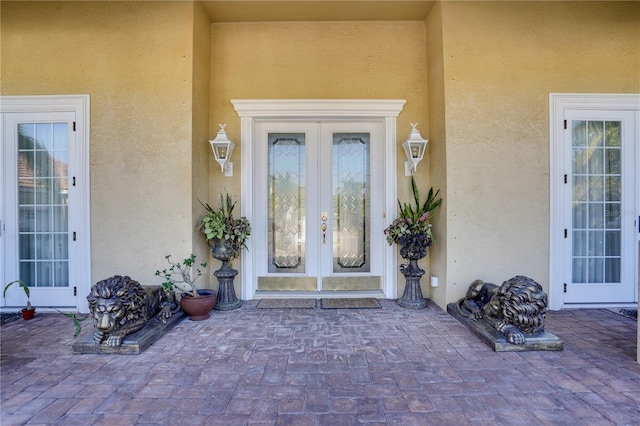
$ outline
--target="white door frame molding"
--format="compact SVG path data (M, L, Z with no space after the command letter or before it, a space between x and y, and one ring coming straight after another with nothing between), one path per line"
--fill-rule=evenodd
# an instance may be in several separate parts
M78 282L70 284L77 287L78 294L89 294L91 286L90 203L90 175L89 171L90 159L90 95L45 95L43 96L0 96L0 113L37 113L70 112L75 113L76 130L77 173L81 178L76 188L79 212L74 223L69 225L76 233L77 246L73 249L76 255L77 263L76 275ZM79 297L77 300L79 312L88 312L88 303L85 297ZM3 252L4 240L0 246L0 255L4 259Z
M383 121L385 185L384 206L385 227L389 224L396 209L396 120L406 101L400 100L360 99L356 100L278 99L270 100L230 100L241 119L241 214L251 221L254 207L253 200L254 159L252 147L254 143L254 123L256 119L291 120L310 118L322 120L356 119L379 119ZM241 267L242 277L241 298L245 300L254 299L256 290L253 267L254 239L250 238L247 243L249 249L243 252ZM397 298L396 272L397 266L395 247L384 246L383 291L386 298Z
M635 111L636 120L636 142L640 136L640 94L592 94L566 93L549 93L549 100L550 164L550 227L549 292L549 308L555 311L564 307L563 280L566 266L562 256L563 251L562 239L557 236L562 235L565 219L561 208L563 201L564 193L559 182L563 181L565 171L564 140L564 127L565 113L572 110L611 111ZM636 196L636 216L640 211L640 197ZM634 275L638 278L638 265ZM640 163L640 159L636 158L636 164ZM638 157L640 149L636 149Z

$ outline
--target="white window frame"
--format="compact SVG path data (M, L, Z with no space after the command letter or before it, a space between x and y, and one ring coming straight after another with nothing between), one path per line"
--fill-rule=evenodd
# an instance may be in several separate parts
M0 96L0 113L36 113L69 112L75 113L78 166L76 180L79 184L78 191L78 218L73 224L69 224L70 230L76 231L76 258L79 262L72 267L77 268L78 283L71 283L77 287L78 295L89 294L91 287L90 214L90 175L89 171L90 159L90 95L48 95L46 96ZM77 297L78 311L84 313L88 312L88 303L85 297ZM0 246L0 257L4 258L4 240ZM4 212L0 208L0 220L4 225ZM4 183L0 181L0 188ZM0 270L1 277L4 271Z
M636 111L636 140L640 135L640 94L611 94L549 93L550 168L550 230L549 273L549 309L558 310L564 307L564 294L563 282L565 263L563 259L562 235L564 222L561 207L563 203L563 193L560 183L563 179L565 171L564 144L564 121L566 111L573 110L628 111ZM636 195L636 216L640 209L640 196ZM636 149L636 157L640 156L640 149ZM638 268L636 264L635 277L638 278ZM640 158L636 159L636 164L640 164Z
M403 100L360 99L356 100L281 99L261 100L230 100L241 119L241 214L251 221L253 212L253 184L254 176L253 163L254 123L256 119L292 120L306 118L325 120L352 119L380 119L384 122L383 127L384 151L385 185L384 208L385 226L389 225L394 218L397 206L396 173L396 119L407 101ZM396 248L384 244L383 291L386 298L397 299L397 257ZM244 251L241 262L242 282L240 297L245 300L254 299L256 292L253 267L254 239L250 238L247 242L248 250Z

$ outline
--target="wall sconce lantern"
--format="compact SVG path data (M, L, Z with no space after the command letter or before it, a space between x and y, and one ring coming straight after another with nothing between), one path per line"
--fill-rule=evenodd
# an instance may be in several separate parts
M221 165L221 170L225 176L233 176L233 163L229 161L231 157L233 149L236 145L228 139L224 129L227 124L219 124L220 128L215 139L209 141L216 160Z
M422 160L428 143L428 139L423 139L416 127L418 123L411 123L412 129L408 138L402 145L408 160L405 163L405 176L411 176L417 168L417 164Z

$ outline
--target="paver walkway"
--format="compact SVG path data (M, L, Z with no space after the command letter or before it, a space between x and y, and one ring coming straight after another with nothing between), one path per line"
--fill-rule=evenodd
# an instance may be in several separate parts
M72 355L73 326L70 320L58 314L38 314L33 321L17 321L1 327L1 424L118 425L150 424L185 425L243 425L247 424L316 425L396 424L401 425L627 425L640 424L640 364L636 363L636 322L606 310L566 310L548 313L546 329L565 340L564 352L495 353L441 309L430 303L428 309L417 311L401 308L390 300L381 300L382 309L323 310L317 309L256 309L257 301L246 302L241 309L225 312L213 311L210 319L198 323L185 320L141 355ZM83 333L91 332L88 320Z

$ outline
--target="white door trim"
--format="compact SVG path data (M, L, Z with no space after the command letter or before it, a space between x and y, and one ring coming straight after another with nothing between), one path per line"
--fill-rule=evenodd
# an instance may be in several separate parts
M385 164L385 188L384 203L385 227L391 222L392 214L396 209L396 120L406 101L402 100L361 99L352 100L273 99L275 100L230 100L241 119L241 214L251 221L254 207L253 200L254 159L252 146L254 142L253 128L255 119L290 119L311 118L323 120L340 119L380 119L384 121L383 129ZM256 290L253 267L254 240L250 237L247 243L248 250L244 251L241 262L242 284L240 298L246 300L254 299ZM386 298L397 298L396 271L397 265L395 248L385 245L384 252L383 291Z
M71 112L75 113L76 127L76 142L78 182L76 188L80 211L75 221L70 224L70 231L76 231L76 244L74 249L78 263L76 273L78 282L74 283L80 295L89 294L91 287L90 218L90 175L89 171L90 157L90 95L51 95L49 96L0 96L0 113L34 113ZM85 297L78 297L78 312L88 312L88 303ZM4 241L0 245L0 255L4 259L3 247ZM3 219L4 213L0 212L0 219ZM0 276L4 276L1 270Z
M562 256L563 251L562 239L557 236L562 235L564 219L561 207L563 201L564 193L560 184L563 180L565 166L564 149L564 121L566 111L573 110L630 111L640 111L640 94L574 94L550 93L549 98L550 164L550 243L549 276L549 308L553 310L561 309L564 305L563 286L566 266ZM636 120L636 142L640 133L638 120ZM637 209L640 210L640 200L636 200ZM638 278L638 268L636 264L635 278ZM638 216L638 210L634 214ZM637 257L637 245L635 259Z

